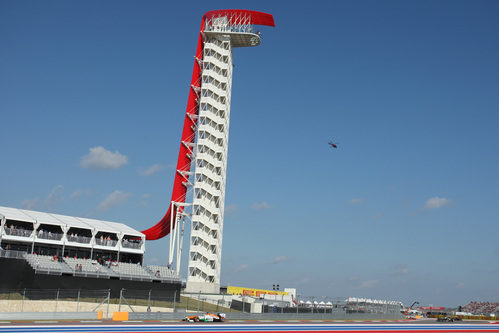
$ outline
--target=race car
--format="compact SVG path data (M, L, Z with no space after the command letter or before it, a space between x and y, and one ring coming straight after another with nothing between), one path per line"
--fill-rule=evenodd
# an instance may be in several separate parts
M226 317L225 313L219 313L215 314L211 313L206 313L205 315L195 316L197 315L192 316L188 316L181 320L191 322L224 322Z
M186 316L186 317L182 319L182 321L193 322L199 322L199 316Z
M437 320L439 322L447 322L462 321L462 318L458 317L442 316L444 317L438 317Z

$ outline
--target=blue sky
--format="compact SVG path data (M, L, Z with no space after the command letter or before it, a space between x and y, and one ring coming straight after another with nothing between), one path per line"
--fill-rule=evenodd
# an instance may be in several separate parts
M499 46L497 42L499 3L495 1L320 1L295 4L287 1L216 2L114 1L0 1L0 186L0 205L122 222L142 231L164 215L170 195L201 16L210 9L243 8L273 13L277 27L262 27L262 46L235 50L222 272L222 283L269 289L274 284L297 288L300 296L363 297L438 305L464 305L473 300L499 301L499 255L498 228L499 204ZM167 239L148 243L147 262L166 263ZM326 143L330 140L339 142L339 148L333 151Z

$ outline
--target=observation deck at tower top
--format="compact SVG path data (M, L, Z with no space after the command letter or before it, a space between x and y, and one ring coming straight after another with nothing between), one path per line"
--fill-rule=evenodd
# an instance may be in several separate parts
M254 25L259 24L263 25L274 26L274 21L272 15L259 12L244 10L220 10L206 13L204 19L203 35L209 37L219 35L229 36L231 40L231 47L239 47L258 46L261 42L260 33L254 29Z

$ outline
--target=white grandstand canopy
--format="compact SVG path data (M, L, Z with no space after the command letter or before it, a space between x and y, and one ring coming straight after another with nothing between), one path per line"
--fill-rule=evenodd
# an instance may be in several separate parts
M68 229L72 227L97 231L135 236L142 238L144 235L138 231L124 224L120 223L84 218L75 217L49 213L0 206L0 217L4 216L6 219L32 223L56 225Z
M2 215L9 219L34 223L36 222L36 220L30 216L26 214L24 210L22 210L14 208L6 207L0 207L0 215Z

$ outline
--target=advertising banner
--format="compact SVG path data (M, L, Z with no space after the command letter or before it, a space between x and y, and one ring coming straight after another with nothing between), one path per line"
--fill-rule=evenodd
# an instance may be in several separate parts
M257 297L267 294L270 295L288 295L288 293L287 292L271 290L267 290L251 288L241 287L232 286L228 286L227 288L227 292L228 294L237 295L241 295Z

